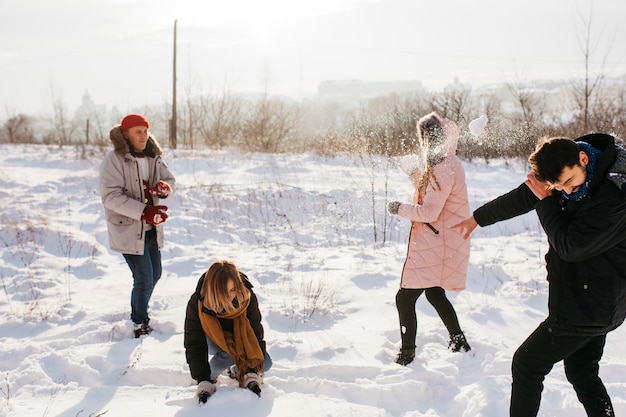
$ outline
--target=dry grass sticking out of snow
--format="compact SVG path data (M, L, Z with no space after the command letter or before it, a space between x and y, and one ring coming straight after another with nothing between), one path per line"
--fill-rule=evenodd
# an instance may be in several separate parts
M508 413L511 354L546 315L547 289L543 260L547 243L534 213L474 232L467 290L450 296L473 350L469 355L448 352L446 330L425 298L418 301L417 359L406 368L393 363L400 343L394 298L405 254L408 222L384 213L387 199L410 200L411 185L394 163L341 156L323 157L312 154L243 154L227 151L166 151L166 160L177 178L178 192L167 201L171 216L166 225L166 245L163 252L164 273L151 300L151 314L156 333L134 340L129 320L130 273L121 256L108 250L104 217L98 193L98 169L101 153L83 159L81 149L0 145L0 281L3 290L0 299L0 417L59 417L152 415L186 417L211 415L246 416L395 416L500 417ZM267 344L275 365L266 375L260 400L225 377L219 380L217 393L202 407L194 399L195 383L189 376L182 343L185 306L201 273L217 258L233 259L252 279L263 312ZM465 163L472 208L518 185L526 175L524 162ZM626 341L623 328L609 335L601 370L618 414L626 414L626 360L620 349ZM585 415L559 363L546 379L540 416L581 417Z

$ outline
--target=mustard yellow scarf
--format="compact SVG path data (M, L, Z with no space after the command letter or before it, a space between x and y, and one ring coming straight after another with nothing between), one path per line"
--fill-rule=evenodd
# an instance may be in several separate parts
M245 373L252 372L261 373L264 368L264 357L254 332L246 315L247 308L250 302L249 299L238 308L230 313L218 314L214 316L202 312L202 302L198 299L198 312L201 325L205 334L220 348L232 356L237 367L239 384L243 388L243 377ZM233 333L223 331L218 318L229 319L233 319Z

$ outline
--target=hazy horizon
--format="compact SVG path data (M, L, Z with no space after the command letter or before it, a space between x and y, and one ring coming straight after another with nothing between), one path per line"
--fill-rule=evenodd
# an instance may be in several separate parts
M592 72L602 68L609 78L626 74L625 53L617 48L626 37L626 30L620 20L626 13L626 3L617 0L591 1L556 0L549 2L532 1L502 4L494 0L476 0L470 3L454 0L447 0L435 4L401 0L326 0L290 2L286 0L258 1L243 0L202 2L195 0L180 1L175 5L165 1L61 1L26 0L5 5L0 21L0 86L4 111L31 113L50 110L54 100L60 100L70 108L77 108L86 90L95 102L118 107L122 111L134 107L171 101L174 20L177 20L177 51L178 97L212 91L258 91L295 96L314 94L321 81L339 79L357 79L363 81L420 81L426 88L436 90L456 80L476 86L525 80L571 79L585 68L581 47L585 19L591 18Z

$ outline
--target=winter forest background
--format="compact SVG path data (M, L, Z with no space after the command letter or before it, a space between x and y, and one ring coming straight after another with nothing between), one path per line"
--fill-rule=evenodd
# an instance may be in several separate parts
M475 88L458 82L452 83L441 91L430 91L418 83L369 83L356 80L328 81L320 84L318 96L298 101L288 97L260 93L244 94L225 89L217 93L202 93L202 87L186 85L177 106L176 138L171 137L172 103L121 110L100 105L85 91L81 106L73 112L66 108L61 98L54 98L49 115L8 114L0 126L0 143L35 143L69 145L108 146L108 131L127 113L135 112L145 114L152 124L151 131L164 146L187 149L236 147L245 151L262 152L342 151L394 155L410 152L415 138L415 122L421 116L433 110L457 123L461 129L460 156L468 160L475 157L526 157L534 148L537 138L547 134L577 137L589 132L607 132L623 137L626 130L626 76L611 79L601 72L582 79L557 81L520 80L510 84ZM469 121L483 114L491 121L480 141L472 141L467 128Z

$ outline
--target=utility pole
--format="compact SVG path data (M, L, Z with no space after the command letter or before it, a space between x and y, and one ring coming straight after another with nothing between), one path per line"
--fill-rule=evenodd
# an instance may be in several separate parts
M90 121L88 118L86 121L86 144L89 144L89 135Z
M177 67L176 61L177 51L176 49L177 45L177 20L175 20L174 25L174 31L173 54L173 87L172 110L172 117L170 121L170 146L173 150L177 148L177 89L176 91L177 77L176 69Z

